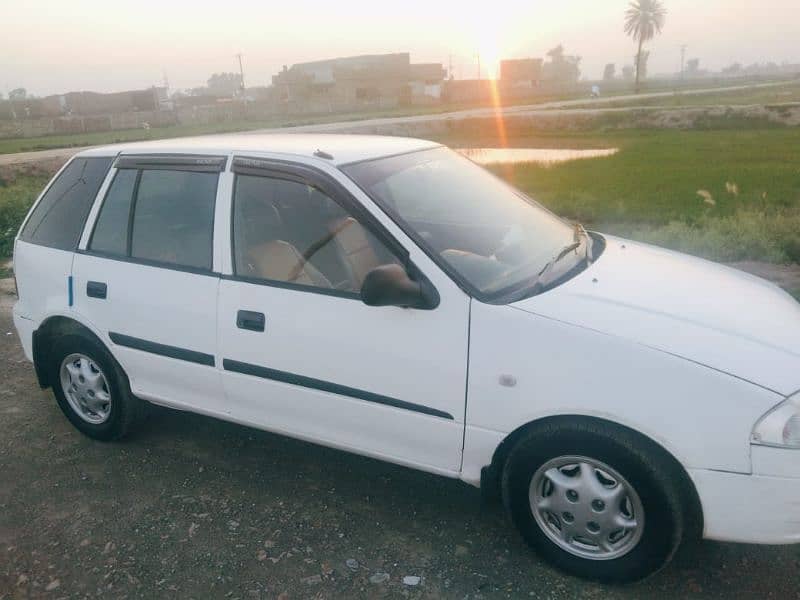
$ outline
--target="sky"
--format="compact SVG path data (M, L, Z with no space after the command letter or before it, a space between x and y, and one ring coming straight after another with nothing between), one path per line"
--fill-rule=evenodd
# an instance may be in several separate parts
M20 86L39 96L76 90L107 92L161 85L166 76L172 89L202 86L212 72L239 70L235 54L242 52L246 86L268 85L273 74L291 63L358 54L410 52L412 62L451 62L456 78L476 78L480 54L483 77L495 75L499 58L541 57L552 47L563 43L567 53L582 56L582 76L599 79L606 63L617 63L617 69L632 63L636 45L623 33L623 18L629 0L493 0L489 2L418 0L391 2L384 0L294 0L290 2L197 0L0 0L0 94ZM716 70L735 62L800 62L800 17L797 0L664 0L668 13L664 33L648 45L651 52L650 73L670 73L680 70L680 45L687 44L687 58L701 58L701 67Z

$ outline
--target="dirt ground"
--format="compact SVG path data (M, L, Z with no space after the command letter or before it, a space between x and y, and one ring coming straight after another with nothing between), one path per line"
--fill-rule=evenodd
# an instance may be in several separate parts
M518 538L498 505L481 503L479 491L454 481L190 414L159 409L138 433L125 441L111 444L92 441L75 431L61 414L49 392L38 389L31 364L26 362L11 322L12 283L4 279L0 291L0 600L15 598L153 597L214 598L538 598L799 598L800 547L753 547L705 542L683 548L669 567L640 585L605 587L564 576L542 563Z

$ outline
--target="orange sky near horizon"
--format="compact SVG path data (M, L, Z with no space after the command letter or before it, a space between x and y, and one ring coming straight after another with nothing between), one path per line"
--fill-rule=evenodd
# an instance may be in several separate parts
M598 79L605 63L632 64L635 44L623 34L622 26L627 0L498 0L492 3L436 2L409 0L391 5L385 2L296 0L278 5L250 0L227 4L202 0L192 2L64 0L0 0L4 29L0 42L0 94L21 86L38 95L77 90L113 91L160 84L166 74L173 89L201 86L212 72L238 70L234 54L243 52L247 85L267 85L284 64L356 54L410 51L413 62L452 62L456 78L476 78L479 58L483 77L496 75L500 58L539 57L561 42L568 53L583 56L582 75ZM651 44L650 73L673 73L680 69L680 44L689 44L688 58L699 57L704 67L718 69L733 62L782 61L800 62L800 20L796 15L797 0L663 0L669 12L665 33Z

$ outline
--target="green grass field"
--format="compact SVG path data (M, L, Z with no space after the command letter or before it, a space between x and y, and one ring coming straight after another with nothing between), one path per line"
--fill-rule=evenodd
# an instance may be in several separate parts
M316 115L278 116L262 120L230 120L205 124L175 125L153 128L146 130L142 128L101 132L53 135L25 138L0 138L0 154L6 154L41 150L99 145L223 133L232 133L251 130L288 127L381 118L398 117L432 114L485 107L489 104L472 103L468 104L449 104L441 105L404 107L393 109L366 111L355 113L336 113ZM572 99L575 95L560 95L518 100L507 105L536 103Z
M0 138L0 154L138 141L233 132L269 128L276 128L378 118L434 114L490 106L490 103L473 102L425 106L402 107L394 109L301 116L280 116L259 120L232 120L205 124L177 125L153 128L148 130L142 128L101 132L52 135L27 138ZM707 82L699 80L689 86L707 88L712 91L698 95L677 94L673 96L639 100L622 100L618 102L604 103L601 107L644 106L682 106L714 104L786 103L800 100L800 82L775 87L725 92L714 92L713 87L734 85L726 81ZM588 83L586 88L577 92L518 99L504 102L505 106L543 103L584 98L588 95ZM642 93L670 91L671 83L656 80L643 83ZM632 88L622 87L606 94L606 98L633 93ZM596 104L588 102L583 106L594 109Z
M9 184L0 179L0 259L9 256L13 249L13 239L28 209L49 179L47 176L33 176L27 175L19 177Z
M699 94L688 94L677 92L671 95L653 98L633 99L623 99L606 103L601 107L610 108L635 107L659 107L672 108L702 106L729 105L752 105L756 104L775 105L800 102L800 80L783 85L730 91L722 91ZM573 108L597 108L597 103L587 102Z
M574 161L550 167L535 164L497 165L492 170L561 215L601 230L667 246L722 261L759 260L779 263L800 261L800 129L787 129L698 131L651 130L512 138L508 144L520 147L618 147L619 153L610 157ZM454 146L497 146L497 136L485 135L478 138L451 136L440 140Z
M550 167L535 164L499 165L491 169L562 216L580 221L597 230L658 244L720 261L756 260L777 263L800 263L800 128L752 130L683 131L663 130L576 133L511 138L509 145L521 147L581 148L614 147L621 149L615 156L574 161ZM9 255L14 234L26 210L46 181L46 177L25 175L0 188L0 257ZM499 146L497 136L489 132L480 135L470 134L451 135L439 140L455 147Z

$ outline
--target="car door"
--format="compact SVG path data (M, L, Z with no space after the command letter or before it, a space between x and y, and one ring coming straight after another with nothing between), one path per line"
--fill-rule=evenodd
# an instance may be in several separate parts
M214 215L219 176L226 160L220 157L137 156L118 158L101 205L95 208L73 265L75 310L101 334L128 375L133 392L141 397L170 405L217 413L224 397L219 371L215 369L217 298L219 279L213 264Z
M219 339L225 388L232 417L268 429L437 472L454 473L460 468L466 388L469 297L433 268L418 249L413 256L331 176L304 167L235 158L233 168L231 275L223 276L219 297ZM434 310L366 306L360 299L360 285L370 268L392 262L410 265L416 260L437 288L441 301Z

